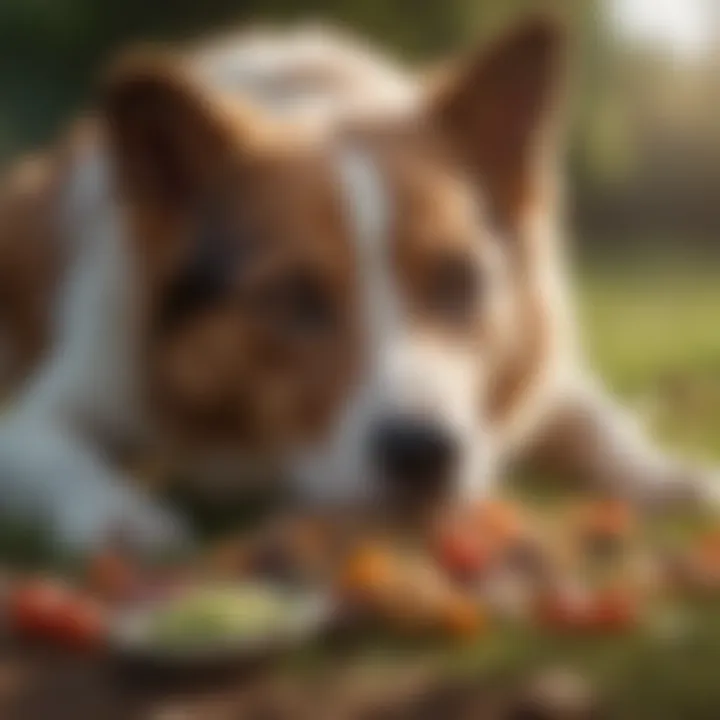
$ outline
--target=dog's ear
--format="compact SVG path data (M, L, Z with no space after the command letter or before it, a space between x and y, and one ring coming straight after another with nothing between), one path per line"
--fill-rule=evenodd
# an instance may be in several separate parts
M471 169L485 190L494 216L503 230L513 231L535 191L536 173L542 149L546 142L564 82L566 36L564 26L545 15L528 19L450 73L434 92L431 101L431 115L464 163Z
M201 86L191 75L182 58L160 51L135 51L124 57L112 68L104 84L101 102L101 114L106 126L110 152L120 192L145 205L155 204L169 211L193 207L220 177L244 141L251 142L251 118Z

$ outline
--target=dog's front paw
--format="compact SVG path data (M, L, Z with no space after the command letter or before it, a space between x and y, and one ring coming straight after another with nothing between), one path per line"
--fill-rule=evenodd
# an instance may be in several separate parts
M112 546L118 546L146 556L165 556L189 551L191 544L191 534L182 520L166 509L132 488L114 486L93 488L77 496L72 492L48 509L48 519L53 537L63 551L73 554L85 555Z
M674 464L664 466L661 470L651 476L643 483L636 483L635 487L638 503L651 511L670 511L684 508L712 512L720 512L720 470L709 470L705 468Z
M694 489L695 501L701 508L714 513L720 513L720 469L700 469L692 472L689 481Z

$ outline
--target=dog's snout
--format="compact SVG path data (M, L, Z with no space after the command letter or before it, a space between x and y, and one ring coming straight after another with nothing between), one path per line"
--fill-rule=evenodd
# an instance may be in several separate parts
M384 419L377 423L372 433L371 444L373 454L382 475L391 483L411 486L418 483L433 484L442 484L449 476L457 454L456 444L450 432L438 423L428 419L399 417Z

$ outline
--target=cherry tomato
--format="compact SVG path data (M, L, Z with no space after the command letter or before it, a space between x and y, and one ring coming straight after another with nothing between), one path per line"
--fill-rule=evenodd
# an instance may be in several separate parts
M571 593L559 591L542 597L538 605L538 617L542 624L553 629L583 632L616 632L630 629L637 623L638 609L636 600L631 593L618 588L609 588L593 592Z
M20 637L55 643L63 646L77 649L94 647L101 643L105 636L105 617L100 605L93 600L74 592L64 584L49 580L31 580L19 585L11 592L8 603L9 620L12 630Z
M587 628L591 615L591 610L587 595L583 592L576 592L565 589L555 589L544 594L538 599L536 608L538 620L542 626L557 630L581 630Z
M8 599L8 616L11 629L17 634L27 637L46 637L54 632L59 614L63 612L70 596L70 591L66 586L58 582L34 579L22 582L11 589Z
M610 632L620 631L630 629L636 624L638 617L638 609L636 600L631 593L618 589L608 589L598 593L593 599L589 622L590 626L594 629Z
M473 579L478 577L487 570L492 560L492 554L487 547L482 544L475 535L462 528L458 527L444 530L438 535L436 553L437 559L442 568L455 577L462 579Z

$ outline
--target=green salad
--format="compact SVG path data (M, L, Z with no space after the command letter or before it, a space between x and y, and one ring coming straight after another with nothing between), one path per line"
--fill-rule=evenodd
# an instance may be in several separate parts
M154 611L148 625L148 639L155 644L167 647L194 647L250 639L270 635L287 621L291 609L289 600L267 588L252 586L243 586L238 588L207 589L197 590L185 595Z

